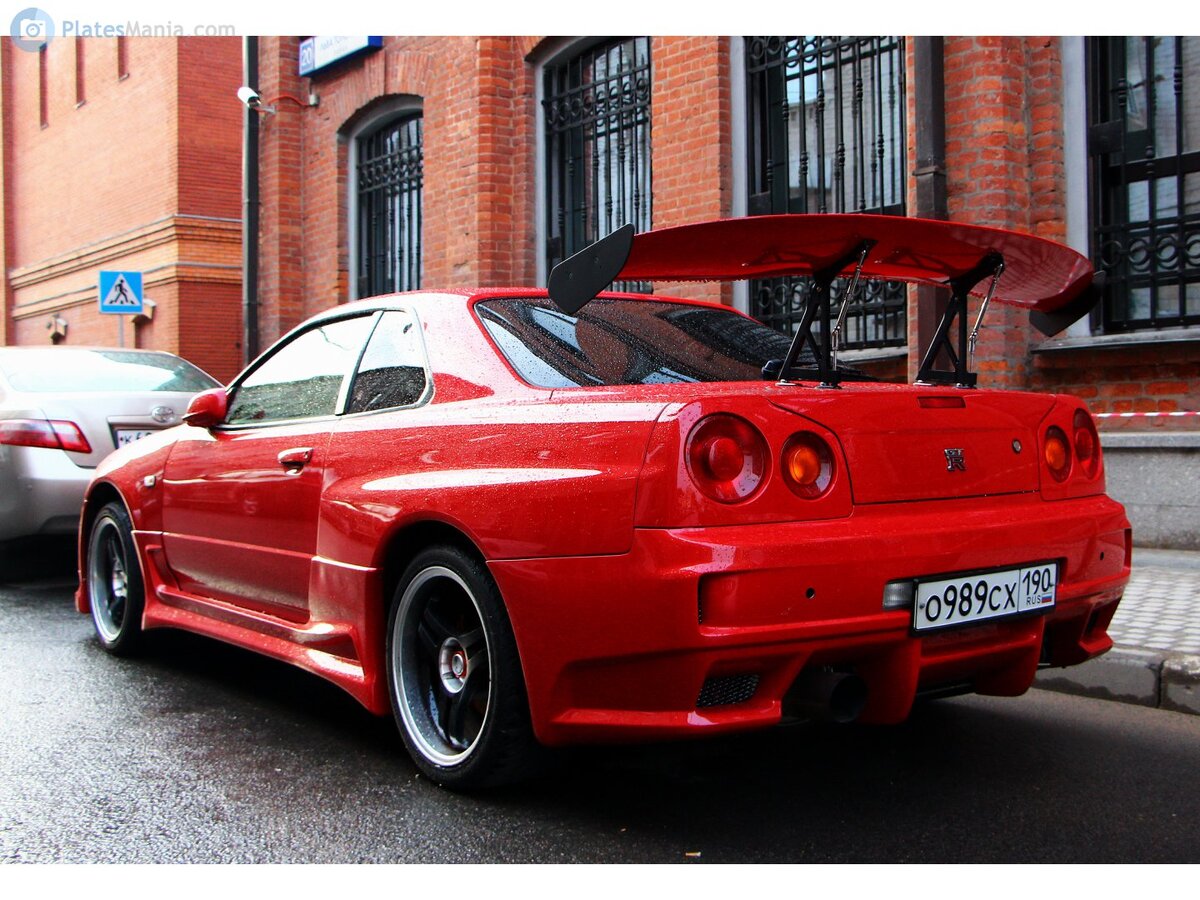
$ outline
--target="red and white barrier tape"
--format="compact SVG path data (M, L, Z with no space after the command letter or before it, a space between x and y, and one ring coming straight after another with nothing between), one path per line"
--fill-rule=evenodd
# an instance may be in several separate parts
M1176 417L1195 416L1200 415L1200 411L1173 411L1169 412L1133 412L1111 413L1098 413L1094 414L1094 418L1123 418L1146 417Z

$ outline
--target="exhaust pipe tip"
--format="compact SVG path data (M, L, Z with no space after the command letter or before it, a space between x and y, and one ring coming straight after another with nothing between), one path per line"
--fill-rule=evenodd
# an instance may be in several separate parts
M785 715L844 724L855 721L863 711L867 702L868 690L865 681L855 673L819 669L802 671L783 700L783 710Z

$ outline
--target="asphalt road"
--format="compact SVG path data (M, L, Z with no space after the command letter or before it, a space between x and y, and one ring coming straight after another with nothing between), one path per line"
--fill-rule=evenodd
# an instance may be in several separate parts
M389 721L374 719L334 687L289 667L186 634L162 634L151 652L136 661L111 658L93 640L90 621L73 611L71 562L62 554L48 560L21 559L0 574L0 862L68 863L645 862L1198 862L1200 854L1200 717L1036 691L1017 699L959 698L923 706L905 726L889 728L803 726L721 740L671 745L590 749L562 754L556 767L534 782L477 796L453 795L417 775Z

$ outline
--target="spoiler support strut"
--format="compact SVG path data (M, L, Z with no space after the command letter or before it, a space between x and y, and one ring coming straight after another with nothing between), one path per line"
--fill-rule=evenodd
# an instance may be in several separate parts
M946 283L951 292L950 300L919 368L916 382L928 384L948 384L963 388L974 388L977 381L977 374L968 370L969 359L985 311L1004 267L1003 256L991 251L972 268ZM972 334L968 334L967 303L970 290L991 273L992 282ZM938 355L944 350L954 370L943 370L934 368ZM957 317L957 342L951 339L951 327Z
M811 348L816 362L816 373L822 388L838 388L841 378L836 368L836 333L831 331L831 287L834 280L852 263L857 263L853 279L846 291L851 291L856 287L866 256L875 242L871 240L863 240L842 256L812 274L813 283L805 309L788 351L779 371L778 383L787 383L789 374L805 344ZM813 321L820 314L822 340L818 342L812 331ZM848 293L839 312L837 328L841 329L846 303L849 298Z

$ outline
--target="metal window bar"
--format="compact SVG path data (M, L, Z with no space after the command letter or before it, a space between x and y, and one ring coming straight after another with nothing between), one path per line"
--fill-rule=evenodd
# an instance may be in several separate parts
M1087 40L1091 124L1088 133L1088 150L1091 161L1092 258L1097 268L1107 273L1106 297L1092 324L1107 333L1200 325L1200 89L1200 37L1106 37Z
M758 36L746 38L749 214L852 212L905 215L905 87L904 40L899 37ZM899 283L863 282L850 304L839 342L842 350L906 345L906 287ZM751 312L763 322L790 334L801 318L811 289L811 279L789 277L751 281ZM833 290L844 288L839 279Z
M648 37L618 39L592 47L563 63L546 68L543 105L546 142L547 190L547 272L558 262L630 221L640 233L651 227L651 98L650 45ZM650 290L650 284L617 283L615 289Z
M391 121L358 140L358 296L365 297L420 288L422 265L421 240L423 169L422 116L411 114Z

